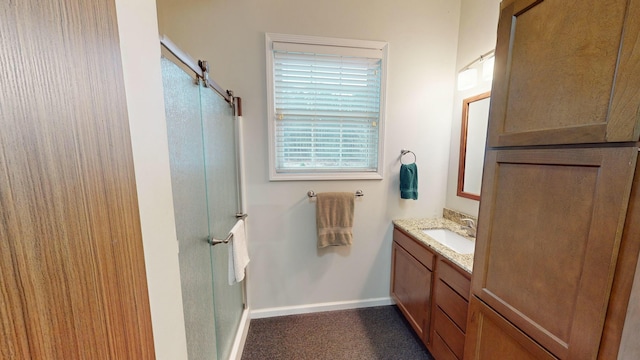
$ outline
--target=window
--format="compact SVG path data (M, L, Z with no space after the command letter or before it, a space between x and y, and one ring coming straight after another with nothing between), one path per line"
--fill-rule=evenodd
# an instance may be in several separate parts
M384 130L384 101L387 43L379 42L273 34L266 34L267 64L267 79L269 107L269 130L270 180L381 179Z

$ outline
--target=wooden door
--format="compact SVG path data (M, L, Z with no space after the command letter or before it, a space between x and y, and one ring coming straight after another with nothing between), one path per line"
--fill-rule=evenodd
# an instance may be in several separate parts
M152 359L154 354L139 217L114 4L113 0L88 1L70 0L33 1L25 0L0 3L0 192L0 349L0 359Z
M393 234L391 285L391 295L402 312L426 346L430 340L429 336L431 305L432 281L435 255L424 246L395 227Z
M429 328L430 296L431 292L432 272L394 241L392 248L392 278L391 293L401 311L402 311L416 332L426 345L428 340Z
M611 147L514 150L489 150L486 157L475 260L472 293L560 359L591 359L597 355L621 238L638 151L637 147Z
M637 60L640 55L640 0L505 0L503 4L499 21L494 79L492 91L488 143L489 147L553 144L566 144L638 141L640 133L638 111L640 103L640 64Z
M464 359L483 360L509 359L518 360L551 360L558 359L535 342L524 333L503 318L489 307L473 296L470 303L469 318L470 330L467 334L467 340L465 348Z

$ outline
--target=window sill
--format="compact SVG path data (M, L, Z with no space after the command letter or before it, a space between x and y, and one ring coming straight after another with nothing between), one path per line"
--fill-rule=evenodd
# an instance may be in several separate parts
M344 172L342 173L303 173L305 174L297 173L271 173L269 180L272 181L302 181L317 180L321 181L342 180L382 180L383 178L382 174L378 172L362 172L354 173Z

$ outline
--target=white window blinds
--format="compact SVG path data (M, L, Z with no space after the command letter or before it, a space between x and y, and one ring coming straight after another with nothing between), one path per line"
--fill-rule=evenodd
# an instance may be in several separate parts
M274 143L275 169L277 173L348 172L377 172L379 165L378 157L380 141L382 58L382 50L369 49L273 42L273 59Z

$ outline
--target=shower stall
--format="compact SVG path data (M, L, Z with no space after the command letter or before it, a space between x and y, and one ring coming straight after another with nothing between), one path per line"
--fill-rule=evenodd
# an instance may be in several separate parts
M230 91L224 91L208 77L206 62L196 62L165 37L161 41L163 46L162 69L175 219L179 248L180 272L188 354L190 359L229 359L235 339L246 311L246 280L230 285L228 280L229 252L230 244L223 243L213 246L208 243L211 238L225 239L238 219L245 218L242 195L239 147L239 101Z

